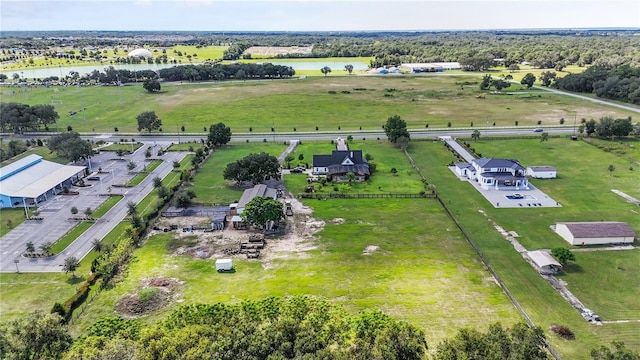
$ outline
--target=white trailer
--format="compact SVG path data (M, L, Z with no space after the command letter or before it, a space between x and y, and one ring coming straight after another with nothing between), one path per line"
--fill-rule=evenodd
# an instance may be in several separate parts
M233 262L232 259L217 259L216 262L216 268L217 272L229 272L234 270Z

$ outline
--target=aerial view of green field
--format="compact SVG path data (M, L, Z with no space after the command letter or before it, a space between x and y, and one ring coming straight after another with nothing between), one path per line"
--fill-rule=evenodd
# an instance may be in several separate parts
M0 198L0 358L15 359L435 359L640 359L640 280L638 276L640 220L640 142L637 53L638 37L630 30L593 31L392 33L131 32L116 30L104 33L10 32L0 37L0 152L2 159ZM526 178L530 184L555 201L555 206L502 207L482 195L473 182L455 174L458 157L439 137L449 136L478 157L505 159L523 166L551 166L558 170L554 179ZM10 178L41 160L58 164L82 166L101 161L62 188L59 179L48 197L20 195ZM556 232L558 222L624 222L634 234L626 244L572 245ZM59 210L66 214L60 223L72 224L57 241L36 248L39 221ZM102 196L100 207L68 209L63 195ZM558 273L542 275L527 252L537 250L547 253ZM66 71L81 65L119 68L83 76ZM9 238L32 231L24 251L10 251ZM50 68L61 74L47 79L28 78L22 72ZM77 241L97 223L112 226L89 241ZM185 2L184 9L209 9L210 3ZM271 63L292 67L296 71L273 73ZM88 245L83 254L69 251L74 242ZM132 58L126 55L135 48L151 55ZM40 273L34 265L61 263ZM47 335L41 344L34 341L44 328ZM114 185L102 189L109 173ZM492 169L500 177L510 170ZM117 183L113 168L123 172ZM114 221L113 208L123 214ZM163 9L171 2L152 4Z

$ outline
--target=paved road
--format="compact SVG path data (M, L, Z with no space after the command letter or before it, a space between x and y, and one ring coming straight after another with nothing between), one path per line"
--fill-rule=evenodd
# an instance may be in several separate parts
M81 195L59 195L41 205L42 221L25 221L0 239L0 272L16 272L15 260L19 260L18 267L20 272L60 272L65 258L73 256L81 260L91 249L94 238L103 239L127 214L127 203L131 201L138 203L153 190L153 180L155 176L164 177L173 170L173 161L181 161L187 153L183 152L168 152L162 156L163 162L138 185L132 188L112 188L111 192L124 194L124 198L60 254L54 257L43 259L30 259L20 256L25 250L27 242L32 241L36 248L46 242L54 242L76 225L76 221L66 220L71 216L70 209L73 205L78 208L80 214L88 207L95 209L108 198L100 195L107 192L107 188L112 185L125 183L134 176L125 168L129 160L139 164L135 170L141 170L145 161L145 148L151 144L146 144L133 154L126 156L124 161L114 160L112 153L104 153L93 158L90 165L95 172L99 168L110 173L98 175L102 181L84 181L94 185L90 187L76 188ZM158 144L164 147L169 144Z

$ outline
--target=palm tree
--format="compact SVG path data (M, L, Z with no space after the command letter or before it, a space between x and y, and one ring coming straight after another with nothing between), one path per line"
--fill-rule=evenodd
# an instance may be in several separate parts
M348 182L350 186L356 179L356 175L352 172L348 172L346 175Z

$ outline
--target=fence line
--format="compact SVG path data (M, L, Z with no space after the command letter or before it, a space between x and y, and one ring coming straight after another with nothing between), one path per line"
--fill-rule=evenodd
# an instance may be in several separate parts
M449 209L441 198L436 195L435 197L461 232L466 240L481 260L485 267L490 273L510 300L514 306L520 313L530 327L535 327L534 323L498 275L493 269L487 260L468 234L451 211ZM554 350L546 339L543 339L543 343L548 352L557 360L561 359L560 355ZM418 173L422 179L426 181L423 175L417 167L409 153L405 149L405 153L411 164Z

